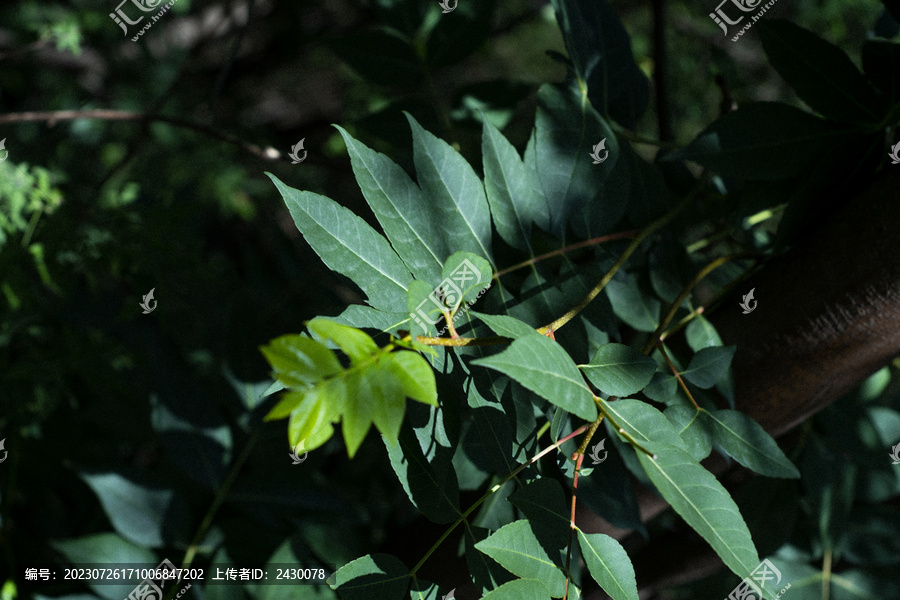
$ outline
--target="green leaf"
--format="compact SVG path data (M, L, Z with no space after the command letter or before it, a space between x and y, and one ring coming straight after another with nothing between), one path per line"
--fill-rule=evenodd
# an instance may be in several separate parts
M605 534L586 534L578 528L578 539L585 562L592 576L606 593L614 600L639 600L634 570L631 562L626 552L619 542Z
M679 405L671 406L665 410L664 414L676 428L687 449L694 459L698 461L705 459L710 454L712 447L712 436L705 421L701 417L701 412L690 406Z
M408 312L388 312L375 309L365 305L354 304L349 306L337 317L329 317L334 321L352 327L374 329L380 331L395 333L409 320Z
M390 443L396 444L406 407L406 401L399 382L391 373L382 360L350 374L347 380L347 394L350 401L345 405L342 416L342 430L350 459L354 456L373 423Z
M375 83L387 85L408 85L414 83L422 77L422 67L415 50L405 39L388 29L361 31L338 40L328 41L328 47L363 77Z
M459 62L481 47L490 34L497 2L493 0L459 4L455 2L452 14L443 14L428 36L425 54L429 66L433 69Z
M677 379L674 375L661 372L656 372L650 382L642 391L645 396L652 400L666 404L674 402L677 397L678 385Z
M545 84L538 90L538 106L535 123L535 158L538 176L543 192L550 205L551 231L560 238L564 236L570 217L580 211L596 197L597 191L614 167L618 154L618 141L608 125L576 87ZM590 156L593 146L605 139L609 156L605 162L595 166Z
M314 384L341 371L341 366L333 351L316 341L305 335L284 335L273 340L267 345L259 348L275 371L278 380L291 387L302 387Z
M591 359L589 364L579 366L591 382L608 395L621 397L633 394L641 390L650 382L657 367L656 363L648 356L626 345L614 343L610 343L600 347Z
M800 478L799 471L783 453L773 438L755 421L746 415L735 410L715 410L713 411L704 411L704 416L711 427L715 442L730 456L742 465L756 472L769 477L792 478Z
M320 447L333 435L332 423L337 422L349 400L346 381L343 377L334 377L308 390L288 393L282 401L286 410L293 402L295 406L291 409L288 427L288 434L291 448L303 441L305 450L310 450ZM281 407L280 402L272 412Z
M431 281L437 281L444 260L449 253L443 242L434 207L426 201L420 189L403 169L386 156L371 149L355 139L343 128L336 126L346 143L355 175L360 188L394 249L416 278Z
M398 381L402 391L406 396L423 403L438 406L436 386L434 371L423 357L411 351L391 352L385 359L385 366Z
M541 580L547 587L552 597L562 597L565 589L565 577L558 563L559 557L550 557L535 536L527 520L522 519L504 526L484 540L477 543L475 547L495 560L512 573L521 577L528 577Z
M629 36L615 12L606 0L554 0L558 23L563 34L567 49L578 78L586 84L588 96L595 109L630 129L634 129L638 120L649 106L650 93L648 80L636 63Z
M424 129L409 113L405 113L413 133L414 159L419 185L426 198L437 208L440 227L446 247L452 250L471 252L493 263L491 248L491 226L489 209L482 182L466 160L448 144Z
M642 291L634 277L630 276L624 281L614 279L609 282L605 289L615 314L627 324L638 331L653 332L659 324L659 316L661 305L657 299Z
M592 394L585 384L579 371L572 359L558 343L542 335L521 338L514 341L507 350L489 357L472 361L473 365L483 366L500 371L550 402L588 421L596 420L597 413Z
M687 342L691 349L697 352L705 348L724 345L714 326L702 315L698 315L687 326L685 332Z
M174 491L165 489L153 489L139 485L116 473L100 473L94 474L82 473L81 477L97 495L105 512L116 531L129 541L144 547L161 547L164 542L164 527L165 517L173 498Z
M267 173L281 193L298 229L313 249L330 269L348 277L366 294L370 305L381 310L391 311L406 304L407 285L413 278L402 261L393 250L387 240L351 211L328 198L311 192L301 191L288 187L272 174Z
M364 556L349 563L340 568L334 575L334 583L331 588L336 590L343 600L371 600L375 598L382 600L401 600L405 598L409 582L409 569L395 556L387 554L373 554Z
M692 357L687 369L682 374L687 380L701 388L708 389L712 387L727 374L729 368L737 346L717 346L701 349Z
M441 274L441 282L439 286L445 305L455 308L463 302L474 302L482 291L489 286L492 279L492 272L490 264L485 260L468 252L460 251L451 255L444 264Z
M112 532L89 535L73 539L51 542L50 546L64 556L73 565L98 564L112 565L125 564L146 564L149 568L158 564L158 560L153 552L147 548L132 543ZM134 582L126 582L120 585L90 582L86 584L100 597L112 600L120 600L127 597L134 587ZM85 594L86 599L96 597Z
M549 600L551 596L549 591L542 580L526 578L523 578L505 583L482 596L482 600Z
M406 421L401 428L398 444L391 444L385 437L385 445L393 469L412 504L427 518L436 523L448 523L457 519L461 514L459 506L459 487L455 470L451 468L441 468L442 456L435 456L430 460L426 457L411 425Z
M611 415L615 422L637 441L642 444L651 440L677 447L686 450L687 447L676 429L663 413L645 402L631 399L622 399L612 402L603 401L604 408Z
M696 162L725 176L766 181L776 181L803 174L813 168L823 154L841 146L853 136L852 131L819 119L800 110L780 103L759 102L743 104L738 110L728 113L711 124L688 146L666 156L664 160L687 160Z
M771 64L806 104L827 118L838 121L854 123L878 123L886 109L883 101L845 53L841 49L811 32L788 21L780 19L767 19L759 25L759 33L762 44Z
M748 576L760 561L749 531L734 501L716 478L689 455L685 450L657 442L644 442L643 446L657 457L652 458L641 451L637 452L638 459L652 482L663 497L687 523L705 539L733 572L741 578Z
M531 228L533 222L545 220L549 218L547 205L543 197L530 182L528 173L516 150L500 132L496 127L484 119L483 126L482 147L485 188L495 226L500 236L511 246L523 250L531 248Z
M360 330L323 318L316 318L306 323L307 328L323 341L331 341L341 349L351 360L354 364L364 361L379 352L379 348L372 338Z
M565 497L560 483L553 479L544 477L529 483L509 496L508 501L519 509L528 521L537 538L545 548L552 548L563 549L567 544L569 532L569 515L567 511Z
M470 311L470 313L481 320L492 330L499 336L515 339L532 335L540 335L536 330L536 328L513 317L502 315L492 315Z

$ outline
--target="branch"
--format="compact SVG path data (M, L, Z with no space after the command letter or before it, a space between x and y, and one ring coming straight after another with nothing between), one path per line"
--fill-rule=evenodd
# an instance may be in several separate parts
M282 160L288 161L279 151L270 146L263 148L245 141L235 136L218 131L211 127L177 117L148 113L108 109L93 109L89 110L66 110L56 111L11 113L0 116L0 124L31 122L46 122L48 127L53 127L57 122L81 119L90 119L110 121L137 121L146 122L150 121L163 122L198 132L236 146L258 158L269 161Z

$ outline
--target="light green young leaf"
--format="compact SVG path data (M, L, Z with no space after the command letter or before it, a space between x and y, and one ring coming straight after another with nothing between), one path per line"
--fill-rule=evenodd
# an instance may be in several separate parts
M578 528L578 539L585 562L592 576L606 593L614 600L639 600L634 570L631 562L626 552L619 542L605 534L586 534Z
M499 235L513 247L523 250L531 248L531 229L533 221L546 219L547 206L542 196L529 181L528 173L517 152L500 131L485 119L483 123L482 148L486 192L494 222Z
M474 302L481 291L490 285L492 277L491 265L485 260L469 252L460 251L452 254L445 263L442 270L440 289L446 299L444 303L452 307L457 306L462 302Z
M437 281L444 260L449 252L444 244L434 206L426 201L420 189L403 169L384 154L374 151L355 139L342 127L336 126L346 143L355 175L362 192L395 250L416 278L428 281Z
M375 598L382 600L403 600L406 595L410 575L409 570L397 557L387 554L374 554L364 556L349 563L340 568L333 576L335 582L330 586L339 593L341 598L345 600L371 600Z
M734 573L742 578L748 576L759 563L759 557L748 529L734 501L716 478L689 455L686 450L662 443L649 441L642 444L647 450L655 455L655 459L640 451L637 452L638 459L652 482L663 497L688 524L704 538Z
M298 229L313 249L330 269L348 277L366 294L369 304L378 309L389 311L405 304L408 283L413 279L412 275L391 247L388 241L357 215L328 198L311 192L297 190L289 187L272 174L267 173L281 193Z
M783 453L773 438L755 421L745 414L732 410L715 410L713 411L704 411L703 415L711 427L714 440L727 454L744 466L756 472L769 477L792 478L800 478L799 471Z
M343 377L334 377L308 390L288 393L282 401L272 411L271 416L284 402L285 408L296 402L295 407L291 410L288 426L288 434L291 448L303 441L305 451L319 447L329 440L333 434L332 423L337 421L350 399L347 393L346 382Z
M324 341L329 340L339 347L355 364L370 357L379 351L378 346L370 336L360 330L323 318L316 318L306 323L308 329Z
M505 583L483 595L481 600L549 600L551 596L549 591L542 581L538 579L522 578Z
M413 133L413 146L418 182L426 198L436 206L439 213L439 224L447 248L472 252L493 263L491 248L491 226L489 209L482 182L467 161L447 143L426 131L409 113L405 113Z
M341 371L340 363L331 350L320 343L304 335L284 335L273 340L267 345L259 347L261 351L274 370L277 379L287 385L293 387L303 387L314 384Z
M541 335L524 337L513 341L507 350L489 357L472 361L473 365L483 366L500 371L550 402L588 421L594 421L597 416L597 410L593 400L593 395L585 384L577 367L568 354L558 343Z
M687 369L682 374L687 380L701 388L708 389L712 387L725 376L729 368L736 349L736 346L718 346L701 349L692 357Z
M535 536L527 520L523 519L505 525L486 539L475 544L476 548L489 556L515 575L542 580L553 597L562 597L565 589L565 575L558 564L560 557L550 557Z
M626 345L614 343L610 343L600 347L591 359L589 364L579 366L591 382L607 395L621 397L636 393L642 389L650 382L657 367L656 363L648 356Z
M352 459L373 423L391 443L396 444L397 438L406 408L405 397L397 380L380 362L351 373L347 379L347 389L348 401L342 413L342 430L348 450L348 456Z
M403 394L422 403L438 406L435 377L434 372L426 360L415 352L405 351L391 352L385 359L385 366L396 379L400 385Z

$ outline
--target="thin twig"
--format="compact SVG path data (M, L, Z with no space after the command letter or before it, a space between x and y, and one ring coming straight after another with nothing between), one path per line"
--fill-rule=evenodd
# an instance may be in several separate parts
M670 358L665 348L665 344L660 343L658 347L662 355L680 384L682 388L697 410L701 410L701 409L687 387L680 373Z
M220 132L213 128L181 118L164 115L111 109L94 109L90 110L70 110L35 112L10 113L0 116L0 124L30 122L46 122L49 127L53 127L57 122L81 119L89 119L113 121L154 121L163 122L202 133L238 147L244 151L264 160L273 161L281 159L288 160L279 151L269 145L263 149L256 145L247 142L235 136Z
M532 265L542 260L577 249L619 239L623 239L632 238L639 234L641 230L631 230L594 238L573 244L564 247L532 258L497 272L493 275L493 279L497 279L502 276L512 271Z

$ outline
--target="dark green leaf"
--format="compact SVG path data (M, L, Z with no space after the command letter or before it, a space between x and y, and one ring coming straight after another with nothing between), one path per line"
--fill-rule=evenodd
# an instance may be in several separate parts
M482 600L548 600L551 598L550 593L542 580L538 579L523 578L505 583L482 596Z
M571 216L580 211L596 197L598 190L614 167L618 156L618 141L606 122L596 111L578 89L570 85L562 87L545 83L538 92L538 108L535 123L535 162L539 182L550 207L551 229L557 237L564 237L567 225ZM609 156L603 163L594 165L591 156L592 148L604 139Z
M77 538L51 542L51 546L63 555L73 566L91 564L117 565L122 564L147 564L148 568L159 563L153 552L146 548L134 544L113 533L100 533ZM120 600L127 597L134 587L134 582L127 582L120 585L101 584L88 582L88 586L101 597L113 600ZM89 598L96 597L85 595Z
M615 314L627 324L638 331L653 332L659 324L659 315L661 307L659 300L643 292L634 277L630 276L621 281L614 279L608 283L605 289Z
M768 19L759 24L759 33L762 44L771 64L805 103L828 119L853 123L876 123L881 119L885 109L884 103L845 53L839 48L811 32L788 21L780 19Z
M676 428L687 449L694 459L698 461L705 459L710 454L712 447L712 436L699 411L692 407L682 405L667 407L664 414Z
M638 450L637 456L649 477L661 494L693 529L707 541L730 569L741 578L746 577L759 563L758 555L746 525L734 501L714 476L690 456L685 450L657 442L644 442L645 448L657 457L653 458Z
M665 160L687 160L696 162L725 176L770 181L785 179L805 173L813 167L824 153L836 147L840 147L853 136L852 131L824 121L795 108L779 103L760 102L745 104L714 122L686 147L668 155Z
M715 328L703 315L699 315L690 322L686 328L685 333L688 344L695 353L707 347L723 346L722 341Z
M139 485L116 473L101 473L93 474L83 473L81 476L97 495L104 510L117 532L129 541L144 547L158 547L164 544L163 527L165 516L173 497L173 490L153 489Z
M571 61L579 78L587 84L587 92L591 102L601 114L607 115L632 130L649 105L649 82L636 63L628 34L615 12L605 0L554 0L557 16Z
M676 429L663 413L645 402L631 399L624 399L611 402L604 402L605 409L612 417L618 426L640 443L652 440L671 445L686 450L687 447Z
M447 248L457 251L468 251L492 262L490 213L482 182L467 161L447 143L427 131L409 114L405 113L412 129L414 157L419 185L425 196L438 210L440 227Z
M530 183L528 173L516 150L495 127L485 120L483 125L482 148L486 192L494 222L498 233L507 243L521 250L530 249L531 243L531 227L533 222L547 220L548 207L542 195Z
M605 534L586 534L578 528L578 539L584 559L593 578L613 600L635 600L639 599L633 566L626 552L619 542Z
M716 410L714 411L704 411L704 416L710 425L715 442L739 463L765 476L787 478L799 478L800 473L780 449L774 439L757 423L748 416L733 410Z
M862 64L864 72L868 77L887 97L891 105L895 105L900 99L900 45L894 42L874 39L864 41L862 48Z
M441 282L439 289L445 305L452 307L457 307L463 302L474 302L485 288L490 286L492 278L491 266L486 260L468 252L460 251L452 254L444 264L441 274Z
M375 554L364 556L349 563L340 568L334 575L335 582L332 586L340 595L343 600L371 600L375 598L386 600L401 600L405 597L409 582L409 569L395 556L387 554Z
M374 151L352 137L346 130L337 126L347 146L356 179L365 197L394 249L416 278L431 282L437 281L444 261L449 252L443 243L434 207L426 201L421 191L405 171L385 155Z
M552 403L588 421L593 421L597 416L592 394L584 382L580 372L566 351L557 343L544 336L528 336L514 341L507 350L489 357L472 361L473 365L479 365L498 370Z
M296 225L305 239L329 268L348 277L363 290L371 306L388 312L406 304L407 287L413 277L385 239L359 217L330 199L311 192L301 191L288 187L273 175L267 173L282 195Z
M621 397L633 394L644 388L650 381L657 367L656 363L648 356L626 345L614 343L610 343L600 347L594 355L588 365L579 366L591 382L608 395Z
M486 539L477 543L475 547L495 560L512 573L521 577L529 577L541 580L547 586L552 597L563 597L565 586L565 578L559 564L560 556L551 557L541 545L533 532L527 520L518 520L501 528Z
M513 339L535 335L540 335L535 328L513 317L502 315L491 315L470 311L470 313L483 321L499 336L507 337Z
M736 346L718 346L701 349L693 356L687 368L682 374L687 380L701 388L707 389L712 387L727 374L729 368L736 349Z

